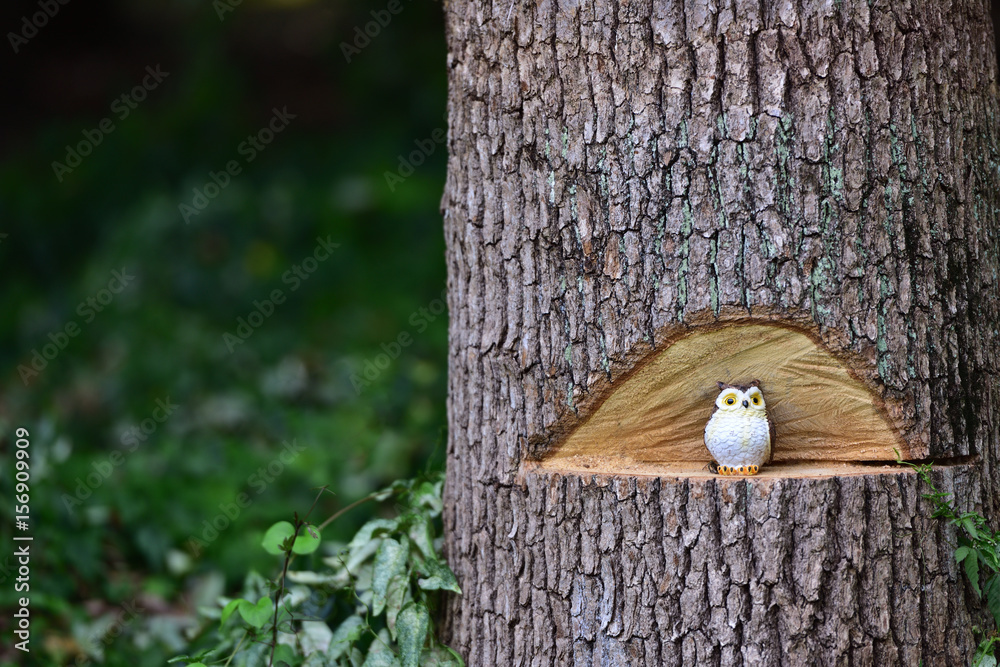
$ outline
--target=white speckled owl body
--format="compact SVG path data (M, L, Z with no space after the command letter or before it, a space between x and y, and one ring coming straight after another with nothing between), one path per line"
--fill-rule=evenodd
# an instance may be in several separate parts
M773 425L767 413L763 395L756 381L747 386L729 385L719 382L720 393L716 400L716 407L705 428L705 444L718 466L718 472L722 474L751 475L757 473L763 464L770 461L772 452Z

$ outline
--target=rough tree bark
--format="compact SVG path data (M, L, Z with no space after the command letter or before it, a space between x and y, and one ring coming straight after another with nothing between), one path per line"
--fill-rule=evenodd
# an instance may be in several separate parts
M446 552L465 593L447 609L443 632L472 665L553 665L968 664L982 612L953 560L955 532L932 519L916 476L897 467L856 463L848 470L806 475L793 462L754 479L724 479L663 463L629 474L610 458L592 457L587 470L559 466L560 446L637 367L688 332L775 322L806 333L863 382L912 458L936 458L938 482L965 507L998 516L998 206L1000 202L996 68L988 3L975 0L577 1L447 0L450 156L444 200L451 320ZM636 443L608 442L609 450L627 454Z

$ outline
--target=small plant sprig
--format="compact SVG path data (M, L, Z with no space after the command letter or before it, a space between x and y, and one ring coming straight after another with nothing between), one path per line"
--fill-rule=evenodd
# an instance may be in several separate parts
M431 478L399 481L340 510L317 527L308 523L309 514L292 522L277 522L267 531L261 544L268 552L283 557L282 572L274 582L266 582L254 572L247 577L242 598L221 601L222 609L208 614L220 620L219 645L192 656L179 656L170 662L187 662L190 667L205 667L210 664L238 667L416 667L421 666L464 667L461 657L438 640L433 630L432 615L441 590L461 593L454 575L442 558L435 527L442 508L441 493L443 474ZM393 518L375 518L364 525L347 546L322 545L330 555L322 559L330 571L294 570L290 567L296 556L314 553L321 545L320 531L349 509L368 500L384 501L391 497L397 498L399 513ZM242 623L229 622L232 617L242 619Z
M933 518L943 518L962 530L957 536L959 544L955 551L956 561L962 564L971 586L978 597L985 598L987 606L994 619L993 631L984 634L973 658L973 667L997 667L995 645L1000 643L1000 567L1000 533L991 530L984 517L975 512L958 512L950 500L951 494L940 491L934 484L931 474L932 463L916 464L901 460L900 451L896 450L897 463L912 467L931 491L921 495L934 505Z

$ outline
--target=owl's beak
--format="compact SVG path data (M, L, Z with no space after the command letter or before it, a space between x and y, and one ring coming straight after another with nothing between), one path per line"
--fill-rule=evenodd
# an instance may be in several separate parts
M743 399L742 404L744 408L748 408L749 407L749 403L748 400L744 400Z

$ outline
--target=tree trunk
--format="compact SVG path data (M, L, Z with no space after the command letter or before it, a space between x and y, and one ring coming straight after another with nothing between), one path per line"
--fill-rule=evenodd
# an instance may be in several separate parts
M450 87L450 159L444 200L451 321L446 554L465 592L445 613L444 634L472 665L555 665L968 664L975 646L972 628L986 619L954 560L955 531L931 516L916 475L891 463L896 448L912 459L935 458L937 482L964 507L995 517L998 504L998 206L1000 199L996 65L988 3L964 0L709 3L446 0ZM716 393L715 380L741 381L759 377L777 426L775 464L750 478L716 477L704 467L709 455L698 442ZM789 362L791 340L810 363Z

